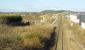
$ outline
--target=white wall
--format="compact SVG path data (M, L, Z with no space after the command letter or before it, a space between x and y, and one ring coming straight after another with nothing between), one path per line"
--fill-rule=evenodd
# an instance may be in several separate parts
M81 20L77 19L77 15L73 14L71 14L66 17L68 18L73 22L79 24L80 22L80 21ZM81 22L81 23L81 28L85 29L85 22Z
M71 15L73 14L69 15L71 21L75 23L79 23L79 19L77 19L77 15Z
M83 22L81 22L81 28L85 29L85 23Z

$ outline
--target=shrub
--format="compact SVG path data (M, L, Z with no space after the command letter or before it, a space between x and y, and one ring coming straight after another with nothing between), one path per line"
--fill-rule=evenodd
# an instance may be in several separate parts
M15 23L23 21L22 20L21 16L17 15L10 15L8 16L1 16L0 19L0 23L2 24L6 24Z

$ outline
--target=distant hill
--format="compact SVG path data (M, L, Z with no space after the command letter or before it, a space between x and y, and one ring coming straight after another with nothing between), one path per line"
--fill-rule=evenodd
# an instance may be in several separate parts
M78 12L67 10L43 10L45 11L41 11L41 13L46 14L53 14L65 12L72 13L78 13Z
M58 11L52 10L43 10L45 11L41 11L41 13L46 14L54 14L64 12L66 10L56 10Z
M76 14L74 13L78 14L77 13L85 14L85 12L79 12L67 10L46 10L38 12L8 12L4 10L5 11L0 10L0 14L15 14L26 15L30 14L35 15L39 15L43 14L41 15L46 14L51 14L49 15L53 14L65 12L71 13Z

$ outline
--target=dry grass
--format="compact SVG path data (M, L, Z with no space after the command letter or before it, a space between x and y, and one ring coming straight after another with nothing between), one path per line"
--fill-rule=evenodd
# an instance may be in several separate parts
M29 49L34 48L40 48L44 47L44 43L43 40L45 39L49 39L51 35L51 33L53 29L54 28L50 25L36 25L26 26L20 27L22 26L18 27L19 26L13 27L4 25L0 25L0 50L4 50L2 49L7 50L7 49L14 50L19 50L27 48Z
M23 26L13 26L15 27L11 26L8 26L4 24L5 25L0 24L0 50L22 50L27 49L32 50L32 48L43 48L45 46L44 42L45 44L44 40L48 40L50 37L53 30L53 28L50 24L46 24L42 25L41 24L37 25ZM23 17L22 16L23 20L28 20L27 23L28 21L32 22L34 20L35 21L36 20L40 20L40 18L39 17L29 16L25 16L27 17ZM5 17L5 16L7 17L8 16L10 15L1 15L0 17L1 17L4 16L4 19Z
M75 36L76 40L78 40L78 42L84 46L85 46L85 29L82 29L79 25L75 25L72 27L73 31L73 32Z
M26 26L26 27L24 27L24 28L23 27L20 27L18 28L17 27L15 28L15 32L17 32L20 33L21 36L22 38L21 44L22 44L23 47L28 47L29 48L29 47L32 47L32 48L42 48L44 45L42 41L46 38L46 39L49 39L51 35L51 33L53 29L53 27L50 26L50 25L32 25L32 26ZM22 28L23 28L23 29Z
M50 24L46 24L42 25L42 24L37 25L23 26L15 26L15 27L3 25L0 24L0 50L33 50L33 48L36 49L34 48L40 49L44 47L45 47L46 44L44 43L47 42L48 44L47 40L50 41L50 40L49 40L53 31L53 26ZM77 41L85 46L85 30L79 27L81 26L75 24L71 27L72 26L69 26L69 31L70 29L73 33L76 39L77 40L79 40ZM31 16L30 16L23 17L23 20L26 20L31 22L36 20L40 20L40 18L38 17ZM63 23L65 23L65 26L68 22L68 25L67 26L71 24L70 23L70 22L66 20L66 22L64 19ZM52 40L54 39L50 39Z

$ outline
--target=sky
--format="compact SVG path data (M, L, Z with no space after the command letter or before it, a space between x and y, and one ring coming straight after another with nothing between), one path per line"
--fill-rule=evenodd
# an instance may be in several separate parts
M11 11L18 12L33 12L47 10L66 10L79 11L85 11L85 5L84 7L85 3L85 0L0 0L0 11L4 11L13 12Z

